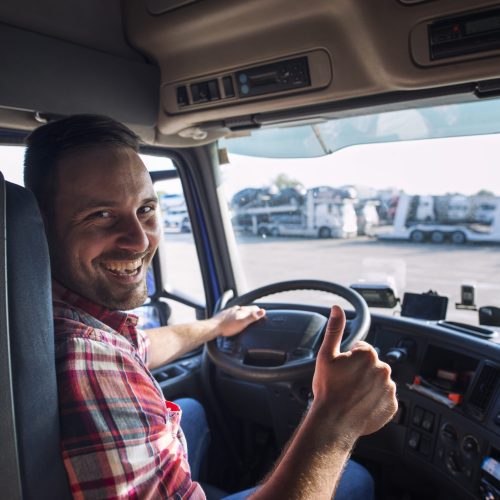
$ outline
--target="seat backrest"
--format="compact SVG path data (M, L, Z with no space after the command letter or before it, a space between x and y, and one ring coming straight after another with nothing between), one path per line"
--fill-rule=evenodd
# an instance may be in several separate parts
M7 273L6 271L8 324L2 326L1 334L9 337L15 429L20 480L23 499L62 499L71 498L68 481L61 456L57 389L56 380L51 292L51 280L48 250L43 224L36 201L30 191L5 181L6 241Z

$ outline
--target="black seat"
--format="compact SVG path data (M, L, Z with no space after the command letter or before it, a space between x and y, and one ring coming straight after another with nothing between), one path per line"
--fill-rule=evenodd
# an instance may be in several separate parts
M31 192L19 186L5 182L6 215L7 299L8 323L1 325L0 334L10 341L11 382L12 386L14 426L9 431L1 426L0 443L17 443L18 480L1 467L2 498L8 492L16 497L21 497L12 481L21 485L23 499L61 499L72 498L60 450L58 400L55 368L50 269L48 251L43 224L36 201ZM9 353L4 350L1 360L8 359ZM2 397L7 390L2 382ZM7 463L9 467L14 465L13 458ZM9 412L5 406L0 412ZM8 347L9 342L1 342Z

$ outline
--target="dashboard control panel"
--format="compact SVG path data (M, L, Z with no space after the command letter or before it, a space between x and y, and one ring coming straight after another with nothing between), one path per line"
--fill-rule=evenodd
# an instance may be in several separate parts
M419 470L423 476L432 473L451 498L500 500L500 351L498 343L455 330L442 322L426 322L417 320L387 321L377 318L368 340L378 350L380 358L391 365L393 378L397 385L398 398L404 407L405 417L392 422L392 437L399 436L398 445L403 450L405 468Z

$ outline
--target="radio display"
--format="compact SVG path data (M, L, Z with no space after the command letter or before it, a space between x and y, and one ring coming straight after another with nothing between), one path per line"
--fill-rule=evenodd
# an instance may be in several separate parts
M500 9L496 9L479 13L477 12L452 18L446 18L436 21L429 25L429 34L430 52L431 60L435 60L452 57L468 55L482 52L500 49Z
M254 86L255 85L266 85L273 84L278 82L278 75L276 71L255 75L250 75L249 80L250 85Z
M470 35L482 33L496 30L500 30L500 15L497 15L489 17L466 22L464 25L465 34Z
M307 57L299 57L299 58L268 64L262 66L250 68L236 73L236 79L240 97L251 97L307 87L311 85Z

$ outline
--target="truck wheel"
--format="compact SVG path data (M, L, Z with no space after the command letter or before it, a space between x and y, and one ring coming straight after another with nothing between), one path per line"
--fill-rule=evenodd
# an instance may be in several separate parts
M277 227L273 227L270 232L271 236L276 237L280 235L279 229Z
M269 231L267 227L262 227L258 228L258 235L262 237L266 237L269 236Z
M441 231L433 231L431 234L430 238L433 243L438 243L436 244L443 243L445 239L445 234Z
M461 231L454 231L451 235L451 242L455 244L461 244L465 243L467 239L465 234Z
M331 237L331 230L327 227L321 227L319 230L318 234L319 238L325 239Z
M425 239L425 234L423 231L419 230L415 230L410 233L410 240L413 242L419 243L424 241Z

